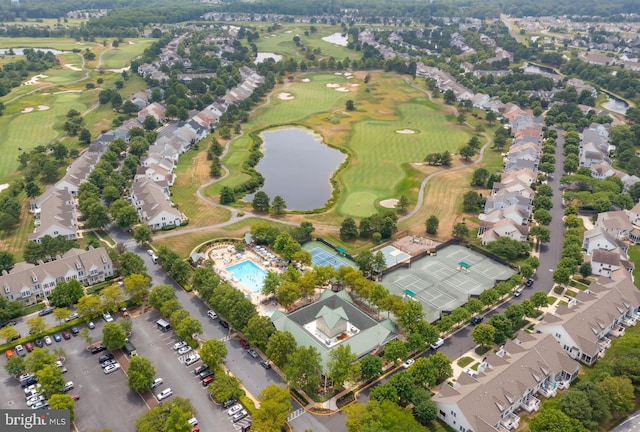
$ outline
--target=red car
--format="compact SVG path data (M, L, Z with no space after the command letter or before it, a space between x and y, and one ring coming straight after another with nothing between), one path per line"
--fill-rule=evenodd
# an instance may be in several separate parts
M62 333L62 337L66 340L72 339L71 338L71 333L68 331L63 331Z
M74 394L70 395L71 399L75 401L79 400L80 399L80 395L78 394Z

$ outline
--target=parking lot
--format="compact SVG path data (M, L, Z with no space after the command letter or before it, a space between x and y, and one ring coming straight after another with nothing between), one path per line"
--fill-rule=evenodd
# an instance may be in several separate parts
M121 370L105 375L98 362L100 354L92 355L87 349L87 343L79 337L73 337L69 340L64 340L47 347L51 350L58 348L64 348L66 359L64 365L69 371L64 375L65 381L73 381L75 388L68 393L80 395L80 400L75 403L75 423L79 431L103 429L107 428L116 431L135 432L135 420L148 409L139 395L129 389L126 376ZM4 368L7 359L2 355L0 362L0 374L3 390L0 394L0 407L12 409L27 408L22 387L16 379L8 375ZM101 339L103 321L97 319L95 329L90 331L96 341ZM85 326L84 324L78 327L81 331Z
M171 388L173 392L173 397L178 396L189 399L195 409L201 431L225 431L234 432L251 422L248 417L234 424L224 410L210 399L207 389L201 385L201 381L192 371L203 364L201 360L187 367L184 362L192 353L179 356L172 346L179 340L174 331L162 332L156 327L156 321L162 317L158 312L154 310L134 319L133 335L130 339L135 346L139 354L152 360L157 372L156 376L163 378L164 383L154 390L156 394L167 388ZM208 325L207 321L203 321L203 326Z

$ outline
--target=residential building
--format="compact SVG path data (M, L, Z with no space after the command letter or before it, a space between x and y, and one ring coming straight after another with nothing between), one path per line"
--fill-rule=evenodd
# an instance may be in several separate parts
M131 203L138 212L140 222L148 225L150 229L157 230L167 226L179 226L185 218L183 216L181 212L174 208L169 200L168 184L160 184L148 179L139 179L134 181L130 189L130 199Z
M28 240L33 241L40 242L42 238L48 235L52 237L61 236L68 240L74 240L80 238L78 231L78 224L76 210L75 200L71 192L64 190L58 190L54 187L50 187L40 196L30 201L30 211L36 219L34 232L28 235Z

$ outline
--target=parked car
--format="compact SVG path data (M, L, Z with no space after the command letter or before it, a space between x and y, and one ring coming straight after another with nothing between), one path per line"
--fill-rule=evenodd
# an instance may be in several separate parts
M106 347L101 344L97 345L90 349L92 354L96 354L105 350L106 350Z
M438 338L438 340L430 345L431 349L436 350L444 344L444 340L442 338Z
M44 340L39 338L34 341L35 346L39 348L43 348L44 346Z
M120 369L120 365L116 362L107 366L104 368L104 372L105 374L109 374L116 371L116 370Z
M69 322L75 319L79 318L79 317L78 313L74 312L65 319L66 322Z
M257 353L254 349L250 348L247 351L247 352L252 358L257 359L259 357Z
M32 352L34 347L33 343L29 342L28 342L26 343L25 344L25 348L27 351L28 352Z
M17 325L17 322L15 321L8 321L1 325L0 324L0 328L3 328L9 326L13 326Z
M523 289L521 288L517 290L514 293L514 297L518 297L522 295Z
M101 363L100 364L103 369L109 366L117 363L118 362L114 359L108 359Z
M233 416L235 414L239 412L243 409L243 406L239 403L235 405L228 410L227 413L229 416Z
M208 376L210 377L206 377L203 381L202 379L202 385L206 387L207 386L213 382L214 378L214 376Z
M191 417L193 418L188 419L188 423L193 427L197 426L198 425L198 421L196 417Z
M225 321L223 320L219 320L219 324L223 327L225 328L229 328L229 324Z
M25 395L29 394L27 393L39 392L42 386L40 384L34 383L29 385L24 385L23 383L24 391Z
M22 387L29 388L29 387L37 384L37 380L35 377L31 377L33 378L30 378L21 383L22 385Z
M19 376L19 381L22 383L26 381L31 378L34 378L35 375L31 373L26 373Z
M62 333L62 337L66 340L72 339L71 338L71 333L68 331L63 331Z
M179 355L183 355L193 350L192 349L190 346L184 346L178 349L178 353Z
M153 256L154 255L154 251L150 249L146 251L149 256Z
M212 310L208 310L207 313L207 314L210 319L214 319L218 318L218 316L216 312Z
M160 385L163 384L163 379L160 377L155 379L151 386L151 389L154 389Z
M109 312L104 312L103 314L103 318L105 322L112 322L113 320L113 318Z
M184 347L188 345L187 344L185 341L178 341L180 342L176 342L173 346L174 351L175 350L179 350L179 349Z
M31 397L26 401L28 407L31 407L38 402L43 401L45 400L44 396L40 395L35 395Z
M172 391L171 388L168 388L164 390L157 394L157 399L160 401L169 397L172 395Z
M108 353L101 355L98 360L100 364L106 361L114 359L114 355L111 353Z
M47 408L49 405L47 400L40 400L30 407L33 409L38 409Z
M214 372L210 369L208 368L206 369L200 373L198 375L200 379L201 380L214 375Z
M198 375L205 370L209 368L208 367L206 364L203 364L194 369L194 374L197 375Z
M479 315L478 316L474 316L471 320L471 324L473 325L477 325L481 323L483 321L484 317Z
M92 321L91 320L88 324L88 328L90 329L94 329L95 327L95 323Z
M49 336L45 336L44 339L44 343L47 345L51 345L53 343L51 337Z
M16 345L14 349L16 353L17 354L23 357L26 356L27 352L23 345L19 344L20 345Z
M53 337L56 342L61 342L62 339L60 333L55 333L54 332Z
M271 367L270 362L266 360L262 360L261 362L260 360L260 365L266 369L270 369Z
M415 361L414 359L409 359L403 364L403 368L407 369L416 362Z
M535 279L531 278L529 279L528 279L526 283L525 282L526 287L530 287L534 284L534 280Z
M73 381L69 381L64 384L63 392L65 393L73 389L74 389L74 385Z
M237 399L233 398L226 401L222 404L223 408L224 409L228 409L233 406L237 404Z
M78 394L74 394L70 395L70 398L75 401L78 401L80 399L80 395Z
M235 423L241 420L246 417L247 417L248 413L246 410L243 410L233 415L232 418L233 423Z
M195 363L200 360L200 358L199 354L195 353L189 357L185 359L185 365L188 366L189 366Z
M79 331L77 327L76 326L72 326L70 330L72 335L75 336L77 336L79 333Z
M39 316L45 316L50 314L53 313L54 309L52 308L44 308L46 309L42 309L39 313Z

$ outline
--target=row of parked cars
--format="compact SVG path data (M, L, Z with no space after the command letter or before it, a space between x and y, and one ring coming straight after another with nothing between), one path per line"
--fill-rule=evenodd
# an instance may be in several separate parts
M38 383L34 374L30 373L27 373L20 375L19 380L24 389L25 399L27 406L33 409L45 409L49 407L48 401L43 393L42 386ZM75 388L73 381L68 381L64 384L63 393L67 393ZM61 361L56 361L55 365L61 369L64 374L68 370L64 366ZM76 401L80 399L79 394L73 394L69 396Z

